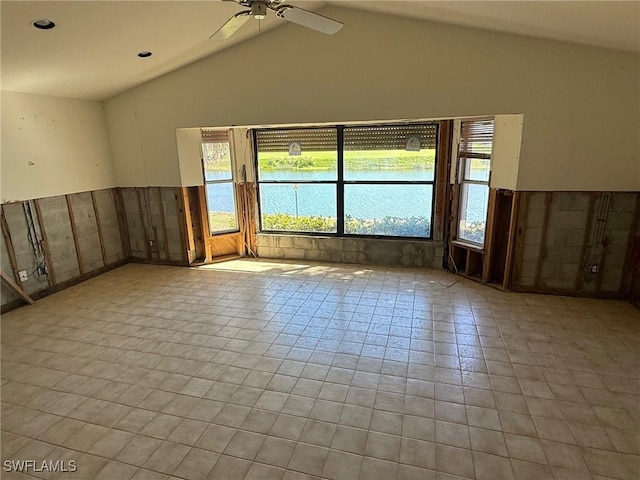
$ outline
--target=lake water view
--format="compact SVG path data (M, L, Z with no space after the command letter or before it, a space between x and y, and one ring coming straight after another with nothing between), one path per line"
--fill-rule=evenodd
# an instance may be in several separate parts
M345 184L345 214L358 219L369 220L387 217L431 217L433 194L432 185L389 185ZM295 216L335 217L337 201L335 184L319 184L297 183L293 179L291 183L261 184L259 190L261 211L263 215L283 213ZM294 178L298 181L335 180L335 172L294 170L269 170L262 173L261 180L273 180L286 181ZM234 213L234 208L231 184L207 184L210 211ZM486 218L486 194L481 190L470 190L467 217L468 221L484 222ZM433 180L435 171L425 169L420 171L392 170L384 171L384 180L392 181L405 180ZM380 180L381 170L345 170L345 178L361 181ZM207 180L219 179L219 172L208 170Z

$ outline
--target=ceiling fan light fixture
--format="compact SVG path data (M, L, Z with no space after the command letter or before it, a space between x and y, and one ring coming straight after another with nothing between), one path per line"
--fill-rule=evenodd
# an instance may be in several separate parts
M40 20L35 20L32 24L34 28L42 30L49 30L54 28L56 24L52 21L48 19L38 19Z
M256 1L251 4L251 16L258 20L262 20L266 17L267 9L267 3L259 1Z

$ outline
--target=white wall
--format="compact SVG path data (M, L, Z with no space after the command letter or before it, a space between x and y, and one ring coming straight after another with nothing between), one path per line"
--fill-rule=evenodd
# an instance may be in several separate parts
M103 107L101 102L66 99L3 91L1 102L2 118L1 141L1 192L2 202L30 199L115 187L115 175L110 153Z
M187 127L434 118L504 114L525 114L520 163L517 172L517 188L524 190L640 190L640 158L638 136L640 129L640 57L634 54L504 34L331 7L324 12L344 22L345 27L332 37L289 24L112 98L105 106L119 185L180 185L175 129Z
M195 186L204 184L202 160L202 137L200 128L190 128L186 129L177 129L176 136L181 182L181 186Z
M494 119L494 130L491 161L491 170L490 187L495 188L513 190L517 190L519 164L524 116L520 114L518 115L497 115Z

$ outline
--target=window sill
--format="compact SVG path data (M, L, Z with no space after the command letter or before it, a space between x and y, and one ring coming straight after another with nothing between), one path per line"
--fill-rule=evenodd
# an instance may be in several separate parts
M452 245L481 253L484 253L484 246L467 242L463 240L452 240L451 243Z

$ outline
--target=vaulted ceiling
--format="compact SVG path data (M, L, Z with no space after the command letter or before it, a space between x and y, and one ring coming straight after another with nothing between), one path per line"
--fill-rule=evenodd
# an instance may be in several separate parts
M270 14L262 21L249 20L229 41L210 40L209 36L233 14L243 8L232 1L3 1L1 5L1 86L6 90L64 97L101 100L222 50L286 23ZM640 53L640 2L600 1L346 1L302 1L288 2L316 12L328 5L453 24ZM46 18L55 21L56 28L49 30L36 30L32 25L33 21ZM154 52L150 58L140 58L136 55L142 51ZM328 10L339 21L339 10ZM309 31L310 42L320 32Z

